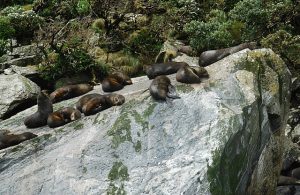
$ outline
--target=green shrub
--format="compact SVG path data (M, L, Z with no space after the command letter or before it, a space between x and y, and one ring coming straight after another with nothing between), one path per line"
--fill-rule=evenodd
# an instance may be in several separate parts
M89 0L79 0L76 7L77 12L81 15L87 15L90 11L90 5L88 1Z
M226 47L237 43L240 41L240 37L241 31L244 27L243 23L238 22L229 20L224 12L220 10L212 10L207 16L207 22L199 21L192 21L186 25L184 30L190 35L190 43L192 47L199 51L210 49L217 49L222 47Z
M34 33L34 32L43 21L43 19L34 12L30 10L31 11L24 11L22 7L18 6L14 6L16 7L8 7L2 10L1 14L9 19L10 24L10 28L11 33L13 28L14 30L14 36L17 40L21 42L24 40L29 40L33 37Z
M229 13L229 19L236 20L245 23L245 28L242 36L243 41L258 40L262 37L274 32L280 29L286 29L291 28L290 23L291 18L292 14L296 8L294 5L292 0L280 0L272 1L250 0L245 0L237 3L234 7Z
M105 29L105 23L104 19L100 18L98 19L96 19L92 24L92 29L97 33L102 33Z
M159 52L163 42L159 37L159 35L152 31L148 29L142 29L140 30L135 32L131 34L127 41L127 44L131 52L144 55L144 56L153 57Z
M271 48L271 49L285 59L290 68L295 69L299 69L300 67L300 35L296 36L294 36L287 32L283 30L280 30L272 34L270 34L266 37L262 39L261 43L263 47Z
M65 19L70 19L74 18L78 16L77 7L78 0L63 0L65 1L57 0L46 0L48 1L41 0L37 0L34 2L33 9L33 10L41 16L46 17L50 17L54 18L58 16Z
M3 39L5 40L14 36L15 31L13 27L11 25L10 20L9 18L4 16L0 16L0 39L3 40Z
M67 76L71 76L77 73L86 72L86 71L91 72L95 72L95 73L98 77L102 77L106 75L108 71L108 69L105 64L97 63L85 50L81 49L72 49L69 54L63 56L58 54L53 54L53 53L49 56L48 61L46 61L39 67L39 71L41 72L43 78L49 81L54 81L57 79Z

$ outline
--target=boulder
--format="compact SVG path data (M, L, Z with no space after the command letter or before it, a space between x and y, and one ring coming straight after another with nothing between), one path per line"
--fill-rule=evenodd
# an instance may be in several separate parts
M23 142L19 145L0 151L0 176L7 179L0 180L0 194L15 194L21 191L30 194L211 194L262 194L271 195L275 194L277 181L282 163L284 130L286 125L289 106L290 73L282 60L272 50L264 49L251 51L247 49L224 58L206 68L211 78L199 84L188 85L175 82L175 75L169 75L181 99L165 102L155 102L147 90L151 82L146 76L134 79L132 84L117 92L125 96L126 102L121 106L111 108L94 115L85 117L61 127L51 129L47 127L31 130L40 137ZM36 105L0 123L0 129L7 129L20 133L28 130L23 124L24 118L36 111ZM63 106L73 106L80 97L54 104L54 111ZM99 85L91 93L103 93Z
M37 85L28 79L20 75L14 74L12 75L0 75L0 89L1 93L0 102L0 118L6 118L20 109L30 107L36 103L36 98L40 89Z

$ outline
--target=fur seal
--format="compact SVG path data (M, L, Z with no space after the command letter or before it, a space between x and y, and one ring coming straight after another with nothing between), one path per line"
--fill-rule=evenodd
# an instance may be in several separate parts
M85 95L78 100L76 104L76 108L81 112L82 112L82 108L84 104L85 104L91 99L95 97L99 97L103 95L100 94L94 93L93 94L89 94Z
M53 111L53 106L51 101L47 94L43 91L41 91L38 96L37 101L38 111L33 114L29 116L25 119L24 123L27 128L35 128L43 126L47 124L47 119L50 113L51 114Z
M65 107L67 108L63 108L57 111L52 113L48 116L47 123L49 127L53 128L61 126L66 124L72 121L74 121L80 118L81 118L81 112L78 110L74 108L70 107Z
M179 69L176 74L176 79L178 82L190 84L196 83L200 83L201 82L201 78L207 78L209 77L208 72L204 69L206 68L200 67L183 67Z
M169 98L176 99L181 98L177 96L175 88L171 83L170 79L166 76L164 75L160 75L162 76L157 76L152 82L149 88L151 96L156 100L162 100L164 101L168 99L166 98Z
M37 137L37 135L30 132L26 132L19 134L11 134L9 130L5 130L5 132L0 134L0 150L11 146L17 145L22 142L33 138Z
M256 48L257 48L256 42L250 42L248 43L243 43L239 45L227 48L216 50L209 50L201 53L200 57L199 58L199 65L203 67L207 66L222 59L227 56L235 53L244 49L248 48L252 50Z
M187 66L188 66L188 64L184 62L167 62L165 63L158 63L150 65L146 65L145 64L144 69L149 79L153 79L157 76L163 75L167 75L175 73L181 68Z
M92 90L93 88L93 86L89 84L78 84L74 85L67 85L57 89L53 92L50 94L50 98L53 103L68 99L79 96L88 92Z
M132 83L131 78L126 75L125 74L120 72L115 72L117 73L114 73L105 78L104 79L102 82L102 88L104 92L113 92L119 90L120 90L126 85L131 85Z
M121 105L125 102L125 98L123 95L115 94L106 94L108 95L104 95L92 98L88 101L82 106L82 112L86 115L84 116L92 115L113 106Z

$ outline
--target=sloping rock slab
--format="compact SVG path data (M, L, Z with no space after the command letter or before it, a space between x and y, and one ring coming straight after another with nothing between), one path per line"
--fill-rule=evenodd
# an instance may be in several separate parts
M13 75L0 75L0 89L1 93L0 100L0 118L2 118L14 111L16 109L21 107L19 106L25 106L25 108L27 103L29 107L34 103L36 103L36 98L40 89L37 85L28 79L20 75L15 74Z
M21 192L32 194L185 194L275 194L276 182L281 166L283 143L282 144L283 130L286 125L289 98L290 74L282 60L270 50L263 49L253 51L245 50L225 58L207 68L211 78L200 84L188 85L175 82L174 75L170 76L182 98L167 102L154 102L147 90L151 82L145 77L133 79L134 83L118 92L126 96L126 103L121 106L108 109L102 112L54 129L46 127L32 130L38 137L11 148L0 151L0 194L15 194ZM36 106L0 123L0 129L11 129L14 133L27 131L23 124L24 118L37 110ZM63 106L75 104L79 97L53 105L56 109ZM90 93L102 92L100 85Z

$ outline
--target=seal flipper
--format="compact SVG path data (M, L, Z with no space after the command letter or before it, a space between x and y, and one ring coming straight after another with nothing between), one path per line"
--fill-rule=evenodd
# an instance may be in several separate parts
M97 113L105 109L103 106L99 105L99 106L90 110L86 112L84 112L85 116L92 115Z
M180 98L177 93L176 90L176 89L173 85L169 84L168 89L167 97L174 99L180 99Z

